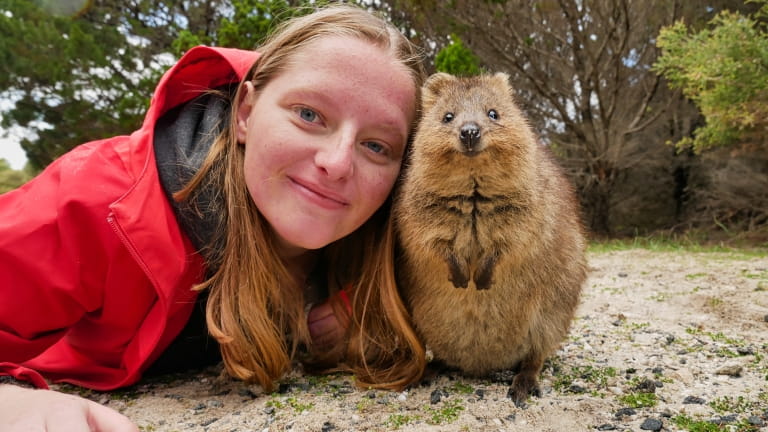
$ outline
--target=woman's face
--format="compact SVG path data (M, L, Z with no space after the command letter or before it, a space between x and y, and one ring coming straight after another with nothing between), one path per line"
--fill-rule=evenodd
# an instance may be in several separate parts
M247 187L257 207L273 228L282 244L282 256L292 256L309 249L318 249L351 233L364 223L385 201L398 175L410 126L415 114L415 84L407 68L382 49L357 38L335 36L320 38L293 56L289 66L274 77L257 93L250 82L246 83L247 92L237 113L237 138L245 147L244 171Z

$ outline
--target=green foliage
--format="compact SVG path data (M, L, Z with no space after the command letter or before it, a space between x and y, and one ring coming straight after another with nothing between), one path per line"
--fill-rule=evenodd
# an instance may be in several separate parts
M437 71L460 76L470 76L479 74L481 71L479 64L479 59L474 55L470 49L465 46L459 36L455 34L451 36L451 43L440 50L437 54L435 60L435 64Z
M0 96L13 104L0 113L2 128L20 127L29 132L21 142L32 167L40 169L76 145L93 140L130 133L140 126L158 79L179 55L194 45L205 44L252 49L265 36L274 23L310 9L291 9L291 6L326 3L307 0L221 0L179 2L175 0L102 0L98 1L0 0ZM65 11L67 5L76 5Z
M13 170L8 162L4 159L0 159L0 194L10 191L17 188L32 178L32 174L27 170Z
M314 1L306 0L289 2L285 0L231 0L232 14L222 17L217 28L212 31L201 30L194 32L189 29L183 29L173 44L174 52L179 55L191 47L198 45L214 45L245 49L255 49L277 24L289 18L311 12L313 8L330 2L326 1Z
M80 143L109 136L127 133L139 126L156 82L164 66L153 57L164 50L162 34L172 32L172 27L163 26L163 18L156 16L142 23L125 14L128 10L151 17L153 12L150 2L135 1L129 6L106 0L81 12L75 16L52 14L52 10L43 6L51 2L21 0L4 0L0 5L0 90L3 98L13 101L13 106L2 113L2 128L21 127L30 133L20 142L34 168L42 168L58 156Z
M434 425L440 425L455 422L459 417L461 412L465 409L460 400L451 400L443 403L443 406L439 408L426 408L427 413L429 416L427 423Z
M728 11L721 12L710 21L708 28L691 35L684 22L678 22L661 30L657 43L662 52L653 68L667 79L672 87L681 89L686 96L695 102L706 119L706 124L695 131L693 138L684 139L676 144L681 148L692 146L694 150L699 151L718 146L725 146L753 138L762 139L762 134L768 124L768 34L765 26L756 19L768 13L768 0L754 0L763 5L756 17L750 17Z
M655 394L653 393L638 392L624 395L619 397L619 400L625 405L632 408L639 408L652 407L657 404L657 399Z

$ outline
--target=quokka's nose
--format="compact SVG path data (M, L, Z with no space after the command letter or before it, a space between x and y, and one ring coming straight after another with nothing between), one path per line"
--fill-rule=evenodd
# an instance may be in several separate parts
M461 126L459 137L466 150L470 152L474 151L481 137L480 127L475 122L469 122Z

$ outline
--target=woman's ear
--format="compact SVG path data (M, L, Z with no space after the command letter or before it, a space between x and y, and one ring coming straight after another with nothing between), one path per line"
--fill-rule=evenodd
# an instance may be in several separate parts
M252 81L248 81L243 84L241 91L241 99L238 106L236 115L237 117L237 123L236 134L238 143L245 143L247 135L248 125L250 115L255 103L255 90Z

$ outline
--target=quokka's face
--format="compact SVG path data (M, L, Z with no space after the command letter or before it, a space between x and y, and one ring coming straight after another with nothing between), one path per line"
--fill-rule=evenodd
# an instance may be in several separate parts
M422 118L414 142L414 152L420 152L437 157L494 157L494 153L512 151L520 145L520 141L518 129L526 129L527 125L520 111L514 102L507 74L485 75L467 78L459 78L446 74L438 73L428 79L423 89Z

